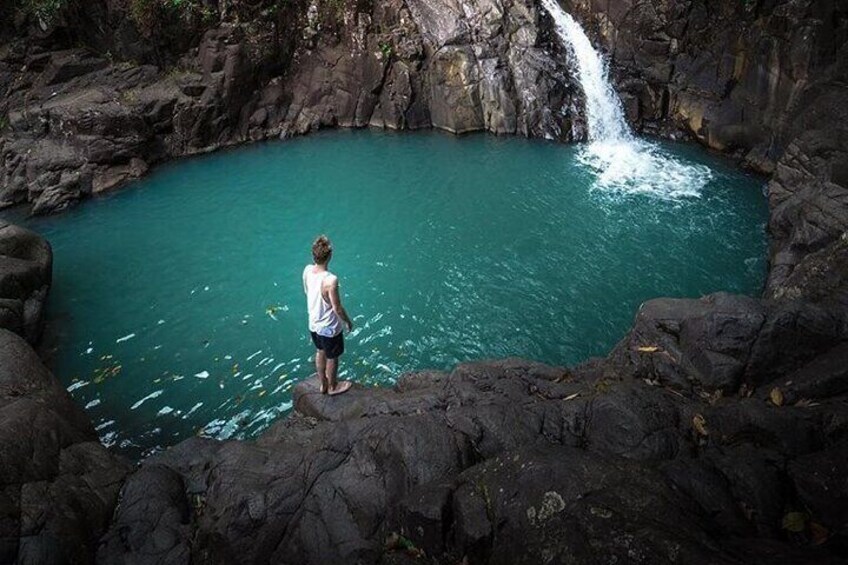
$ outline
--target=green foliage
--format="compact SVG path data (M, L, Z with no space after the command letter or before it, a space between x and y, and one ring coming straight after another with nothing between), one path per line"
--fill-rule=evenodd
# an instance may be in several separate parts
M19 7L23 12L34 17L44 24L48 25L55 22L62 9L66 4L68 0L21 0Z
M149 35L161 24L162 19L170 19L174 18L188 22L194 22L199 21L207 24L213 22L216 14L198 0L130 0L130 15L142 33Z
M10 125L8 115L4 114L0 116L0 133L1 133L6 130L9 126Z
M382 54L384 59L388 59L392 56L393 52L392 45L387 42L379 42L378 46Z

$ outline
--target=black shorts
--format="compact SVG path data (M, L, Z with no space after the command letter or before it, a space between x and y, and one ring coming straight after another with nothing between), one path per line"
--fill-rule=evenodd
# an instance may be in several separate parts
M342 332L339 332L336 336L330 337L322 336L314 332L310 332L313 343L318 350L323 350L328 359L336 359L344 353L344 340Z

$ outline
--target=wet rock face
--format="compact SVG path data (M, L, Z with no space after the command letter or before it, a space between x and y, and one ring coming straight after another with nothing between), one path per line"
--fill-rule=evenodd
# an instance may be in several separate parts
M52 276L52 251L47 241L29 230L4 222L0 222L0 327L10 330L23 336L31 343L37 342L41 334L43 311Z
M748 166L772 176L767 188L771 213L769 228L772 239L767 295L775 298L798 297L798 286L788 282L793 273L815 285L810 275L819 273L825 258L804 261L808 254L820 251L826 255L839 252L839 238L848 231L848 177L844 163L848 162L848 121L845 85L848 74L848 7L844 2L789 1L749 2L711 2L703 0L598 1L564 0L564 5L587 26L596 43L606 50L611 61L611 71L631 122L645 132L667 133L681 130L708 147L743 158Z
M295 392L297 413L273 426L255 442L191 439L145 461L126 483L123 501L98 553L98 563L188 563L192 560L311 563L404 563L424 556L431 563L667 563L838 563L840 557L827 551L844 543L845 457L845 393L827 387L797 403L782 382L722 396L701 394L628 374L629 369L613 357L568 370L517 360L461 364L449 374L429 372L402 376L394 389L355 389L337 399L321 396L314 379L299 384ZM773 385L786 388L786 401L778 406L768 394ZM679 371L694 381L700 371L683 363ZM812 538L824 532L829 541L821 548L812 544ZM818 372L802 364L795 374Z
M655 299L641 306L632 329L608 356L567 370L518 360L464 364L451 371L404 374L393 389L357 388L338 398L323 397L309 380L295 390L295 413L252 442L191 439L146 460L134 474L98 444L90 423L20 337L0 331L0 562L225 563L431 563L843 563L848 545L848 456L848 238L846 148L846 14L839 2L569 1L565 4L610 51L614 75L632 123L646 132L684 131L711 147L742 156L754 167L769 173L771 268L763 300L718 293L699 299ZM437 127L456 132L476 130L565 139L582 136L579 91L566 74L546 17L532 1L381 0L373 2L290 2L274 28L243 2L218 3L215 23L190 29L180 41L139 34L113 4L93 2L83 21L116 23L114 34L90 33L91 50L63 44L59 33L29 41L11 38L0 50L0 199L6 204L29 201L37 213L57 211L139 175L156 162L244 141L297 134L328 126ZM0 324L32 337L49 280L50 250L34 233L0 226ZM105 51L138 59L132 63L112 61Z
M378 2L305 0L286 4L285 23L272 27L266 14L245 22L235 16L242 3L215 13L218 18L188 52L163 52L163 61L138 53L136 59L158 65L114 60L100 53L133 55L129 41L144 45L147 39L137 33L97 39L96 44L107 43L99 53L90 48L56 49L56 40L38 42L33 36L12 41L0 51L0 116L0 206L30 201L34 213L52 213L141 175L155 162L252 140L300 134L322 127L379 127L399 129L434 127L459 133L479 130L568 140L583 134L574 117L578 90L551 52L559 49L545 33L538 7L531 0L417 1L382 0ZM115 4L91 13L101 18L100 29L116 21L130 21Z
M100 444L88 417L41 362L28 344L12 332L0 328L0 563L44 564L93 561L99 538L108 526L123 478L129 471L129 464L112 455Z

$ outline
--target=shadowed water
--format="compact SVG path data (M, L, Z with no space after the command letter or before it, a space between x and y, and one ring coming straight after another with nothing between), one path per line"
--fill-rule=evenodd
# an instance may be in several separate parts
M463 360L517 355L564 365L606 353L625 333L640 302L656 296L697 296L719 290L757 294L764 276L766 206L760 181L691 147L661 144L676 159L710 169L710 178L697 196L673 199L645 194L628 195L599 188L595 171L578 160L581 147L515 138L342 131L244 148L164 166L133 187L58 216L28 222L54 244L56 274L47 313L58 343L54 371L91 415L104 442L134 456L198 433L219 438L253 436L291 407L291 387L312 372L301 276L314 235L327 232L337 251L330 268L341 276L343 298L358 327L347 339L344 375L367 384L391 384L400 371L425 368L447 369Z

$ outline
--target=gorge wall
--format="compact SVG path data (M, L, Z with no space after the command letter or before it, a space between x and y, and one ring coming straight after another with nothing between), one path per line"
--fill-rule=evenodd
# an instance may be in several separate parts
M285 3L266 2L249 11L250 3L231 3L229 10L215 7L214 22L201 25L193 32L199 39L184 52L168 51L179 47L144 37L118 2L85 9L95 30L117 28L121 33L101 35L68 27L80 19L67 15L47 37L27 36L10 41L0 53L0 115L4 116L0 148L0 201L6 205L30 201L34 213L53 212L142 174L155 162L244 142L297 134L328 126L408 128L435 127L458 133L478 130L567 140L580 135L580 126L573 122L576 87L555 57L558 47L545 36L535 6L529 2L380 1L374 2L299 0ZM78 41L88 41L93 47L69 48Z
M99 446L89 422L19 337L0 331L0 457L4 474L0 502L0 562L201 563L844 563L848 552L848 203L846 199L846 8L834 1L565 1L611 56L613 73L634 126L648 132L687 135L769 173L771 249L768 286L762 299L718 294L695 300L649 300L638 311L633 328L608 356L568 369L515 360L463 364L450 373L422 372L402 376L394 389L361 389L328 402L307 381L297 387L295 413L252 442L191 439L146 460L134 472ZM534 2L379 0L373 2L207 3L200 16L163 13L155 29L145 29L120 1L71 5L52 26L17 19L0 50L2 190L5 203L30 202L37 213L56 211L140 174L162 160L256 139L296 134L327 126L434 127L570 139L583 137L580 91L567 72L546 16ZM0 267L35 261L28 285L0 287L19 309L42 288L49 254L0 245ZM9 316L9 328L24 333L26 316ZM27 234L27 249L47 249Z
M797 282L819 267L823 256L832 254L848 223L848 185L846 141L848 54L848 6L838 2L784 2L774 1L718 2L696 1L568 0L563 5L580 18L609 53L613 75L631 121L645 132L681 131L713 149L737 156L752 168L771 175L769 186L771 252L767 295L775 297L804 294Z

